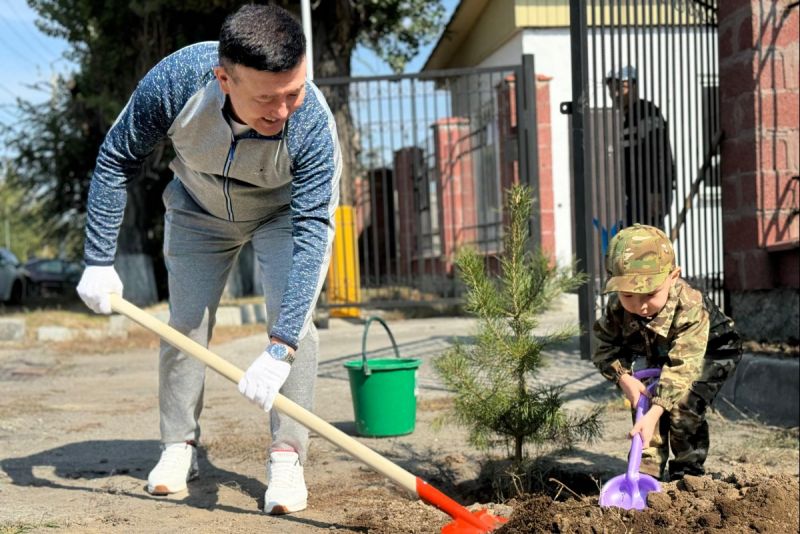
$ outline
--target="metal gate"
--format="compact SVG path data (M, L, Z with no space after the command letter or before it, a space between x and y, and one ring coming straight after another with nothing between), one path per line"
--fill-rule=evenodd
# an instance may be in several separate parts
M724 307L722 276L722 239L719 150L721 137L718 110L717 0L570 0L573 102L562 104L562 112L571 114L571 138L573 157L575 250L579 265L589 273L589 282L580 290L581 350L585 358L591 354L591 328L598 311L606 303L602 292L606 279L604 256L609 240L621 228L637 222L661 227L672 240L683 277Z
M472 244L489 257L500 251L502 243L503 191L514 182L534 183L537 166L535 75L532 56L524 56L520 65L488 68L456 69L399 75L314 80L323 92L346 93L348 115L344 121L338 118L340 134L350 136L342 158L349 163L342 178L353 191L352 213L339 220L336 239L356 257L346 261L332 260L332 273L328 279L326 308L345 308L357 315L357 308L413 306L453 303L460 301L454 261L458 248ZM334 244L335 254L348 254Z

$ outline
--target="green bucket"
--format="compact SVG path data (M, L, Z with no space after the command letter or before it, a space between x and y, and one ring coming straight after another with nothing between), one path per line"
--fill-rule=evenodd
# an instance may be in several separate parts
M366 322L362 342L362 359L345 362L344 367L348 370L350 386L353 403L356 430L359 435L367 437L381 437L402 435L412 433L415 427L416 411L416 372L421 363L419 359L401 358L393 335L384 321L377 317L370 317ZM389 335L395 354L395 358L378 358L368 360L366 354L366 343L369 326L374 321L380 322Z

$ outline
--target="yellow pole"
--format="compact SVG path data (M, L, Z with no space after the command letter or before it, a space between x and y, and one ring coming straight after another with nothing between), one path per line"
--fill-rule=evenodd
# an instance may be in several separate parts
M355 209L351 206L342 205L337 208L335 215L336 234L334 240L327 282L328 305L359 303L361 298L359 264L358 262L357 233L355 215ZM330 317L349 318L360 318L359 307L330 307Z

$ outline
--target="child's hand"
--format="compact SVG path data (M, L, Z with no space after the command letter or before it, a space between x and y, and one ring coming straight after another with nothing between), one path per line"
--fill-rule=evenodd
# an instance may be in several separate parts
M629 438L633 438L637 433L641 434L643 444L643 448L648 447L660 418L664 412L664 409L658 405L654 405L649 409L647 413L636 422L629 434Z
M648 396L645 385L640 381L629 374L624 374L619 381L619 385L623 393L630 403L633 409L636 409L640 395L644 394Z

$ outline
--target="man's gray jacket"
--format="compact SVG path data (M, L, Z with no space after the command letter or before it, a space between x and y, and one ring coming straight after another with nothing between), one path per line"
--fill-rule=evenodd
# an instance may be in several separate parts
M294 244L291 270L279 315L270 334L296 347L310 320L312 308L325 277L334 233L333 218L338 203L341 157L334 119L319 89L311 81L307 82L304 102L290 117L282 134L265 138L252 130L238 139L234 137L224 110L226 99L213 72L218 63L218 42L203 42L181 49L160 62L141 80L129 101L109 131L100 149L89 192L85 252L86 265L112 265L126 202L126 184L138 175L144 160L166 136L170 139L177 155L169 165L192 198L213 216L232 221L256 221L283 207L290 205Z

